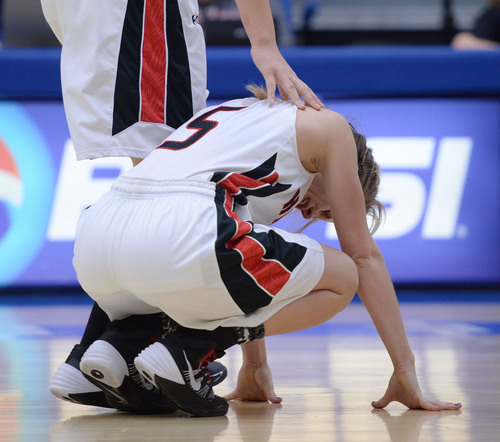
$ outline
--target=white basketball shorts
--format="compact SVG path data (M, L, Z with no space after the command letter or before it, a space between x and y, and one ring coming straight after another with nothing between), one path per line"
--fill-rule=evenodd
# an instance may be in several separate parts
M185 327L211 330L219 326L257 326L291 302L309 293L317 284L323 274L324 258L321 246L314 240L302 234L294 234L278 229L242 221L224 205L226 191L211 182L179 180L134 184L138 181L121 177L104 197L84 212L80 221L75 245L74 264L79 281L84 289L113 320L136 314L147 314L162 311Z

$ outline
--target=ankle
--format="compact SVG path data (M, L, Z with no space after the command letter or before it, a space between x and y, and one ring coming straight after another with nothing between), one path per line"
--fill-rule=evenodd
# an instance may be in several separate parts
M253 341L264 338L265 332L264 324L261 324L255 327L235 327L234 329L237 339L237 344L242 345L247 344Z

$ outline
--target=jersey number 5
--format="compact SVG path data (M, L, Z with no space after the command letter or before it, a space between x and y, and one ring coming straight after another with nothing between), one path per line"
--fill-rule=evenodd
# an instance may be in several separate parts
M184 141L177 141L167 140L157 148L159 149L180 150L187 148L199 140L218 125L217 121L207 119L214 114L221 111L236 111L246 108L244 107L238 107L220 106L211 110L188 122L186 129L192 129L196 131Z

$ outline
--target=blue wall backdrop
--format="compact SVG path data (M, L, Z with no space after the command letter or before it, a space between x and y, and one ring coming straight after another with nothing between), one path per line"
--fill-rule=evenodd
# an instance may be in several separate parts
M457 52L445 47L391 48L308 48L290 48L283 53L296 71L323 99L329 107L343 114L368 138L383 171L381 197L387 209L387 220L376 236L395 283L444 283L499 284L500 277L500 52ZM76 162L73 152L60 95L59 49L27 49L0 51L0 287L27 286L65 286L77 284L72 265L72 244L80 212L108 188L117 175L131 164L125 158ZM208 49L210 105L245 94L244 85L249 82L262 83L246 49ZM318 223L306 231L320 241L338 246L332 225ZM283 220L281 224L292 229L294 220Z

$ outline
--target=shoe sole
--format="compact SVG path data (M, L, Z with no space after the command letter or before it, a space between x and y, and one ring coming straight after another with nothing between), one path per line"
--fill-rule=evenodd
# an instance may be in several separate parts
M55 396L60 399L74 403L91 406L95 406L109 408L104 393L100 388L88 381L78 369L67 363L64 363L59 366L54 375L49 386L49 391Z
M135 383L131 378L131 374L128 366L125 360L118 350L106 341L100 340L96 340L84 354L80 363L80 369L88 380L103 390L108 398L108 403L113 407L123 411L140 414L167 414L175 412L176 408L172 402L159 404L145 398L144 393L140 393ZM141 382L136 372L137 381ZM134 366L130 368L135 372ZM132 396L133 400L129 401Z
M96 340L88 349L84 354L80 363L80 369L87 379L112 396L117 408L122 406L127 407L129 404L128 400L120 394L120 390L125 381L125 377L129 374L128 367L125 360L121 355L112 345L105 341L101 340Z
M112 345L105 341L101 340L97 340L90 346L83 356L80 365L80 369L83 373L102 384L114 389L119 388L123 383L125 378L129 373L128 367L126 362L121 355Z
M139 373L152 383L171 399L180 409L188 413L198 416L209 417L226 415L228 408L227 402L211 407L207 400L198 395L186 384L182 375L173 357L167 348L162 344L157 342L143 350L135 359L134 363Z

